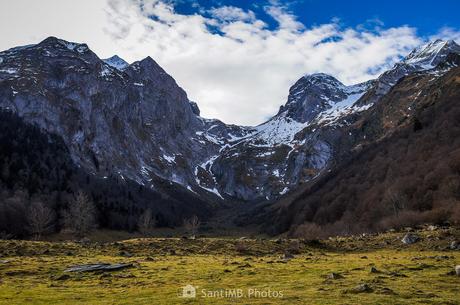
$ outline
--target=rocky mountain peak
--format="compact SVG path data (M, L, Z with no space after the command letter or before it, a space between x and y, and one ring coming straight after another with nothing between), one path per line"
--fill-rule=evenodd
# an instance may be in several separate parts
M331 86L339 87L344 85L339 81L339 80L332 76L328 74L324 73L314 73L310 74L307 74L302 77L303 80L308 83L312 85L310 86L315 86L323 88Z
M333 76L323 73L308 74L299 79L290 89L287 103L281 107L278 115L282 114L300 123L306 123L310 122L314 119L321 113L328 109L334 108L335 105L343 101L347 100L350 96L354 96L353 100L357 100L369 87L371 83L367 82L350 86L345 85Z
M87 44L83 43L79 43L71 42L51 36L42 41L36 45L35 44L36 48L43 49L52 49L62 51L68 51L77 52L81 54L88 52L90 50ZM95 57L96 55L95 54L91 52Z
M460 46L452 40L444 41L439 39L421 46L413 50L402 62L403 64L412 65L419 68L425 69L429 69L434 67L442 61L451 53L460 53Z
M431 70L434 73L443 73L448 71L438 65L441 65L446 62L451 54L460 54L460 46L452 40L446 41L440 40L436 40L414 49L410 54L401 61L395 64L392 69L385 72L376 79L375 84L365 102L369 105L374 104L379 101L382 96L389 92L390 89L402 78L413 73Z
M447 57L450 53L460 53L460 47L455 41L451 40L446 41L438 39L421 46L413 50L402 62L402 63L426 69L429 69L434 67Z
M118 70L122 71L128 67L129 65L125 60L121 58L117 55L115 55L111 57L106 59L103 59L104 62L110 66L115 68Z

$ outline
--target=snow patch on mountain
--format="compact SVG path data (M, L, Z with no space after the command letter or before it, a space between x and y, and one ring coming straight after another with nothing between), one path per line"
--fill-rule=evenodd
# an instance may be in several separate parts
M345 99L335 103L330 104L331 108L324 111L319 114L315 120L319 124L329 125L335 122L344 116L369 109L373 105L369 104L370 105L356 106L355 103L364 95L364 91L363 93L351 94Z
M9 74L14 74L18 73L18 70L15 68L3 68L5 69L0 69L0 74L1 72Z
M284 113L256 127L257 133L252 136L251 139L253 141L262 140L266 144L270 146L273 145L278 145L292 142L296 134L308 125L304 123L300 123L286 116L286 113Z
M413 50L402 62L404 64L411 65L415 67L419 70L428 70L433 68L443 59L451 52L460 52L460 46L456 44L453 40L447 41L437 40L421 46Z
M128 67L129 65L125 60L116 55L106 59L103 59L104 62L110 66L120 71L122 71Z

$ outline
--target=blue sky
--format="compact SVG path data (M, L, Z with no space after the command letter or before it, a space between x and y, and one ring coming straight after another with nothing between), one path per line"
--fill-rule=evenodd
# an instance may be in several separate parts
M92 50L103 59L116 54L131 63L150 55L168 72L187 93L190 100L197 102L204 117L220 119L227 123L257 125L276 113L286 101L290 86L305 74L319 72L331 74L346 84L353 84L375 78L406 55L414 48L434 39L453 39L460 42L459 0L417 1L335 1L301 0L284 1L276 0L251 1L231 0L45 0L1 0L0 5L0 50L15 46L36 43L51 35L70 41L87 43Z
M456 0L446 0L430 1L426 0L416 1L391 0L381 1L365 1L361 0L347 1L294 0L276 2L284 6L298 17L299 21L308 27L315 26L331 22L331 20L338 19L342 26L347 27L363 26L371 29L377 26L387 28L407 25L417 28L418 35L429 36L436 34L442 28L460 28L460 2ZM200 0L196 1L186 0L172 0L178 12L185 14L195 14L214 7L227 6L239 7L245 10L252 10L273 29L277 26L276 21L262 9L274 1L265 1L219 0Z

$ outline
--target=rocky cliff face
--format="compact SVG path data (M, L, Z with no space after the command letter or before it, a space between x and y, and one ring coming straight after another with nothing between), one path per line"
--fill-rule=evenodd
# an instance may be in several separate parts
M155 189L153 177L159 177L180 185L192 191L196 188L195 169L196 165L206 161L210 155L216 154L231 135L233 128L223 128L224 124L217 121L203 119L196 115L197 107L188 100L186 94L166 72L150 57L127 66L115 57L102 62L85 44L75 44L51 37L36 45L15 48L0 53L0 107L11 110L28 122L36 124L48 132L61 136L70 150L75 163L96 175L104 177L115 175ZM238 136L242 131L238 127L234 131ZM222 127L210 130L213 124Z
M129 64L117 56L102 61L84 44L77 44L51 37L38 44L11 49L0 53L0 107L15 112L25 120L61 137L67 146L75 163L93 175L102 177L117 176L123 179L128 179L155 190L157 180L161 179L211 201L221 201L229 199L256 201L278 198L303 183L316 177L334 163L342 134L340 130L358 120L360 114L371 110L401 77L421 71L432 71L432 75L437 77L450 69L445 63L449 54L460 53L458 45L453 42L437 41L415 50L392 69L375 80L348 87L333 77L325 74L305 75L291 87L287 102L273 118L258 126L246 127L225 124L219 121L200 117L197 104L188 100L186 93L151 57Z

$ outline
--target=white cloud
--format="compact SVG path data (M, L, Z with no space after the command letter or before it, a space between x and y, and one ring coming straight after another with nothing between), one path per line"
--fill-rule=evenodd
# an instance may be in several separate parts
M245 11L242 9L237 7L231 6L224 6L220 7L214 8L210 10L209 11L214 18L225 21L254 21L256 18L254 12L250 11Z
M100 57L108 57L116 53L131 62L149 55L168 71L188 93L190 99L198 102L203 116L219 118L228 123L257 124L275 113L280 105L285 103L289 87L305 73L320 72L330 73L346 83L363 81L376 76L396 60L421 42L414 29L407 26L370 31L360 28L341 28L335 21L308 29L283 7L274 2L264 9L280 25L275 29L271 29L251 11L229 6L221 6L200 14L184 15L176 13L171 5L157 0L46 0L38 1L16 0L0 2L0 49L36 42L51 34L72 41L86 42Z
M430 39L438 39L449 40L453 40L457 42L460 42L460 31L456 31L455 29L448 27L444 27L436 34L430 37Z

